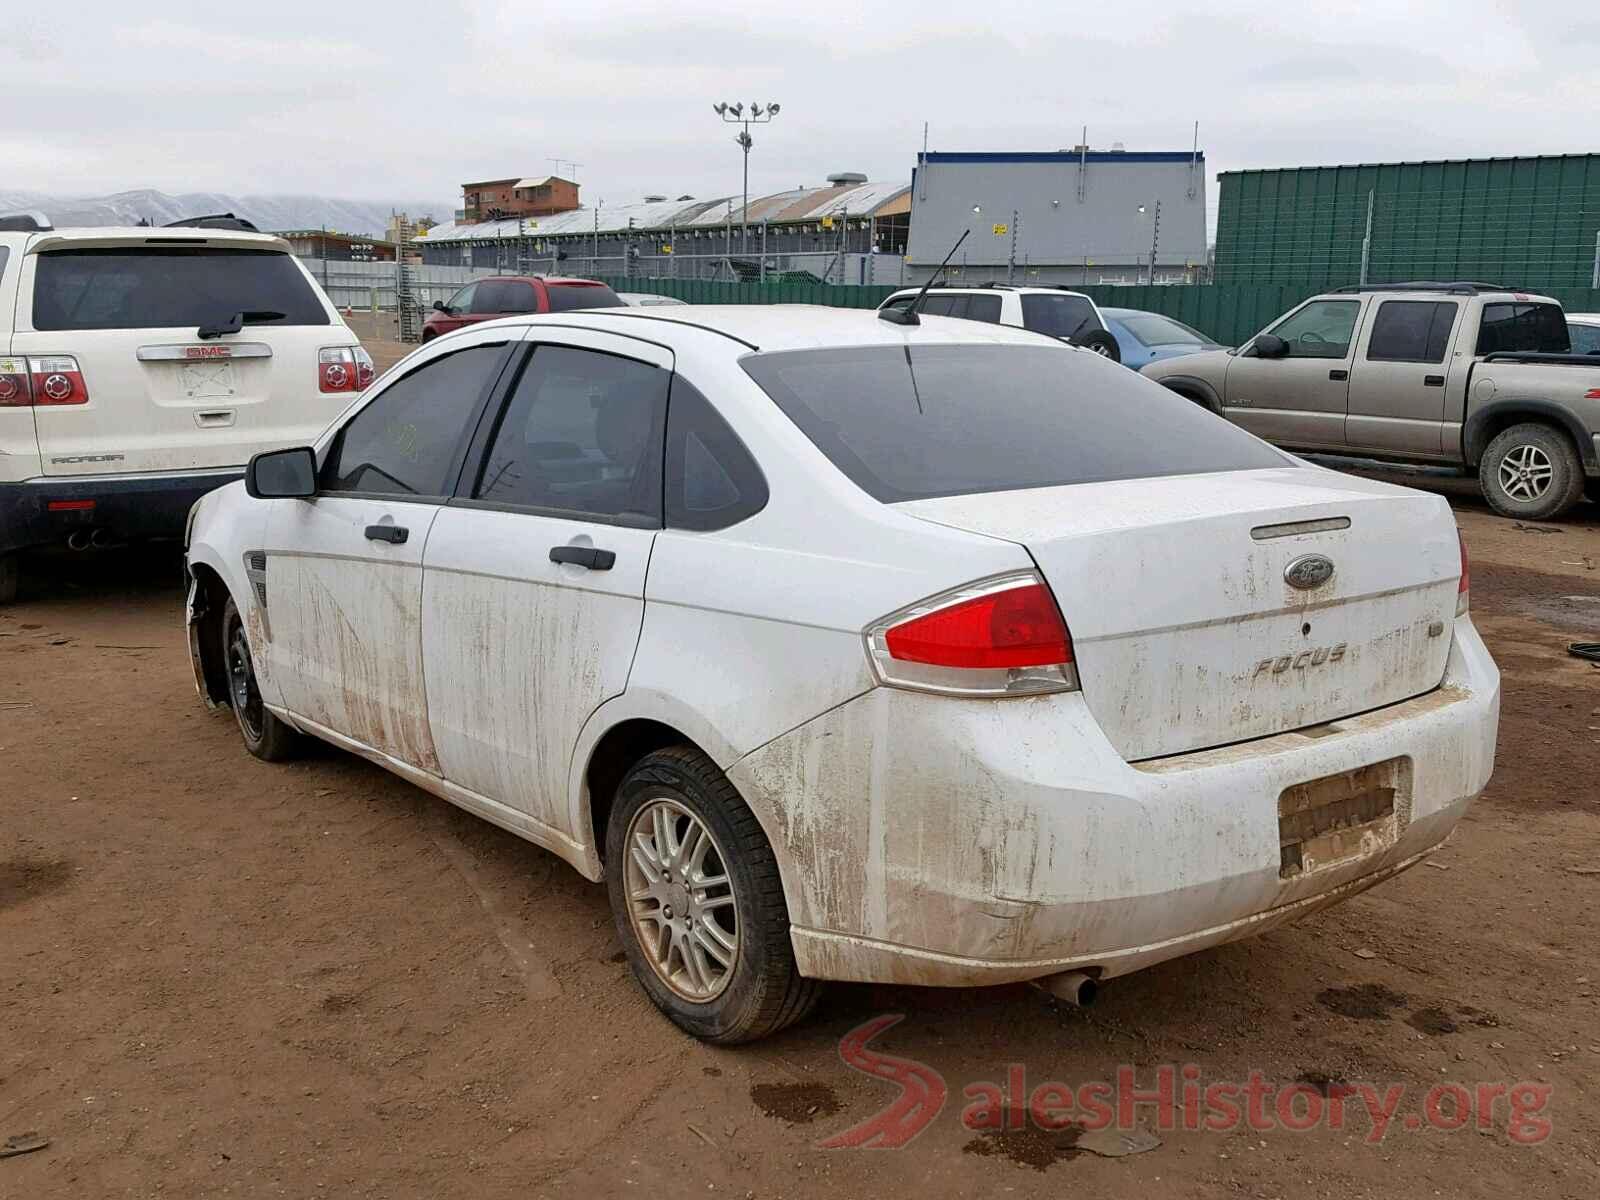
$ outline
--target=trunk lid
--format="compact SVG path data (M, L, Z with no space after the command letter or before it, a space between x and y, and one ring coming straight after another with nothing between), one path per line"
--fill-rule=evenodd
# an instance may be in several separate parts
M1084 698L1116 750L1131 761L1188 752L1310 726L1402 701L1438 686L1448 658L1461 561L1454 523L1442 498L1306 467L1096 483L913 501L895 507L919 518L1024 544L1049 583L1071 632ZM1334 574L1319 586L1294 587L1285 579L1289 564L1312 554L1331 561Z

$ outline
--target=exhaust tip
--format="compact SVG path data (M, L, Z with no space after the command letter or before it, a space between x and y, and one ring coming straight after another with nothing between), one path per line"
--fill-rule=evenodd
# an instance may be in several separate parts
M67 539L67 545L70 550L80 552L89 548L91 544L91 532L84 530L78 530L70 534Z
M1094 976L1084 971L1069 971L1035 980L1035 985L1060 1000L1075 1007L1087 1007L1093 1004L1098 996L1099 985Z

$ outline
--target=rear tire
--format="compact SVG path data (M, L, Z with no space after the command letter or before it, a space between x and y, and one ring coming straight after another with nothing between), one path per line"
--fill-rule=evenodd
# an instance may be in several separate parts
M1532 520L1552 520L1568 510L1582 497L1585 481L1581 461L1569 438L1563 432L1543 423L1527 422L1510 427L1495 437L1486 449L1479 465L1479 479L1485 498L1496 512L1508 517Z
M0 605L8 605L15 601L19 590L20 574L20 563L18 555L14 553L0 554Z
M257 686L252 656L240 614L231 595L224 606L222 647L228 684L229 701L246 748L253 755L267 762L283 761L297 756L304 749L304 737L265 708Z
M807 1016L821 996L824 983L800 977L793 956L788 915L776 860L759 823L723 773L699 749L677 745L644 756L623 778L608 822L606 845L608 892L618 934L636 979L659 1009L684 1031L713 1044L733 1044L761 1039Z

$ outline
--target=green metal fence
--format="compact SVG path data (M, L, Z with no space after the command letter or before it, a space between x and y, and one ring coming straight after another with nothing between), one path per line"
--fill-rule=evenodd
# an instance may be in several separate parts
M1225 345L1237 345L1270 324L1277 316L1324 288L1306 284L1239 284L1227 285L1087 286L1081 289L1102 306L1138 309L1167 314L1197 329ZM618 291L647 292L672 296L694 304L809 304L853 308L875 308L897 288L801 283L736 284L694 280L609 278L605 280ZM1558 287L1538 290L1561 301L1567 311L1600 312L1600 289Z
M1517 286L1600 287L1600 154L1398 163L1225 172L1218 177L1219 205L1214 278L1218 283L1385 282L1418 279L1484 279Z

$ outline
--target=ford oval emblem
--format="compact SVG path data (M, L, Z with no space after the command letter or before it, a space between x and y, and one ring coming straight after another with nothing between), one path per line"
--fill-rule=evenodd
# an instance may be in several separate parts
M1310 590L1327 583L1334 575L1334 564L1324 556L1316 554L1309 554L1295 558L1284 569L1284 579L1292 587L1303 590Z

